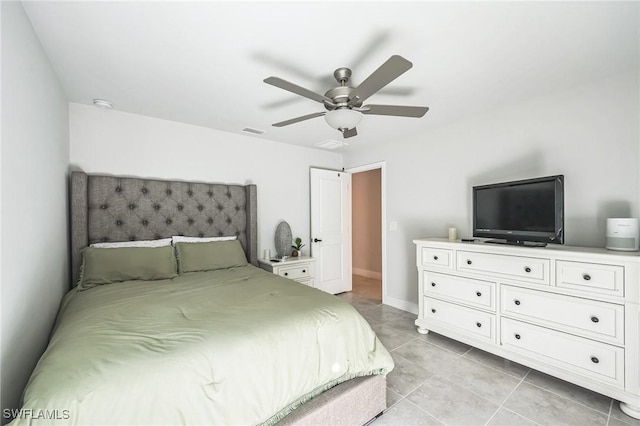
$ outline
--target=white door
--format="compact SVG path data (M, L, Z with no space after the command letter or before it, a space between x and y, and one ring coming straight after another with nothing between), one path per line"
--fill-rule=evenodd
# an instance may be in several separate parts
M334 171L311 168L310 180L311 184L311 254L316 260L316 282L314 286L332 294L348 291L352 290L351 233L351 174L343 171Z

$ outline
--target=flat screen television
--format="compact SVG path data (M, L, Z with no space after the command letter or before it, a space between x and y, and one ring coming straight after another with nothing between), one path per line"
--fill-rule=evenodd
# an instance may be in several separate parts
M501 239L495 241L491 240L486 242L510 244L529 245L564 244L564 175L559 175L478 186L473 186L473 237Z

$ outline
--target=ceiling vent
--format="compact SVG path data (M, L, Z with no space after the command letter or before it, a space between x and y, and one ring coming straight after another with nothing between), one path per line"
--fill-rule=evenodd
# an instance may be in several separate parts
M242 130L242 131L248 133L260 135L264 133L265 133L265 131L258 129L247 127Z
M339 141L330 139L325 141L319 142L314 145L316 147L330 150L339 148L350 145L348 143L341 141Z

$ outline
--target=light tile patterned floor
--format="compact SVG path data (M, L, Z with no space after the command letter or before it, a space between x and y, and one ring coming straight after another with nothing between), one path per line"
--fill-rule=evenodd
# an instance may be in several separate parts
M640 421L622 413L617 402L608 397L598 394L434 333L418 335L413 324L415 315L380 303L377 299L360 294L355 291L338 295L348 301L367 319L393 357L397 367L388 376L387 402L389 409L371 424L376 426L391 425L489 425L493 426L542 425L594 425L611 426L640 425Z

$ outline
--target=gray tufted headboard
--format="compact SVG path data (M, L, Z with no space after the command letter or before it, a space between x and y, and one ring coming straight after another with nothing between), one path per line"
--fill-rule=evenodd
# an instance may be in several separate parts
M91 175L75 170L71 175L71 240L72 286L76 285L79 278L83 249L92 243L106 241L110 242L167 238L176 235L203 237L236 235L243 247L250 263L257 266L257 185L232 185L145 179L125 177Z

